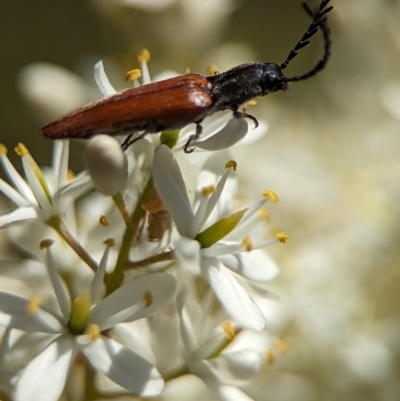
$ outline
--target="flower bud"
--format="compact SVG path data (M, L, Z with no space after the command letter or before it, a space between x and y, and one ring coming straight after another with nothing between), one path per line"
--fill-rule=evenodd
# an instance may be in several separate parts
M127 160L126 156L117 140L107 135L98 135L91 139L86 148L85 155L86 163L88 171L96 187L104 193L112 196L121 192L124 188L128 177Z

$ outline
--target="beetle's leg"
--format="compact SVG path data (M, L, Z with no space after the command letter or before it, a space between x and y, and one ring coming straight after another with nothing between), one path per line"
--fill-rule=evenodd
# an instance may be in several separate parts
M129 135L125 140L121 146L122 146L123 151L125 151L135 142L145 137L149 132L147 130L141 134L137 137L131 140L132 134Z
M254 128L252 129L256 129L259 125L258 120L253 116L245 112L241 112L237 110L233 110L233 114L235 118L247 118L253 121L254 125Z
M185 153L191 153L193 152L195 148L194 147L190 148L190 145L192 141L197 140L200 136L202 132L203 129L199 121L196 124L196 133L190 136L188 140L184 146L184 149Z
M129 146L129 144L131 140L133 134L129 134L125 139L121 145L121 147L123 150L124 152Z

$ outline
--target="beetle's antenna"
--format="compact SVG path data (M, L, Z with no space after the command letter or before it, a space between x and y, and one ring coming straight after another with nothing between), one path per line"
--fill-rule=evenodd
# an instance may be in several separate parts
M285 61L280 66L281 70L285 69L289 64L297 55L300 49L304 48L310 43L310 39L317 33L320 27L323 34L325 46L324 47L324 54L322 58L312 70L305 74L286 79L286 82L298 81L307 79L312 76L315 75L325 67L330 56L331 52L331 44L330 31L327 25L327 15L333 8L333 6L326 8L330 0L322 0L317 12L314 14L306 3L301 3L304 9L313 19L308 29L301 39L291 51Z

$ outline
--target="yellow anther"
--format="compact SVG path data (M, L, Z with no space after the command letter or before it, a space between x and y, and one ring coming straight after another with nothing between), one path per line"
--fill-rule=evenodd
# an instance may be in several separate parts
M33 297L29 302L26 307L26 312L27 312L29 316L34 316L37 312L41 305L43 301L42 298L38 297Z
M115 246L115 239L113 238L109 238L104 241L104 242L107 246L111 247Z
M151 55L149 51L150 50L144 49L138 54L138 61L140 62L145 61L147 64L151 58Z
M274 364L275 360L275 356L272 350L271 349L267 349L266 356L267 363L270 365Z
M212 64L206 68L208 69L206 70L209 75L213 75L220 70L218 68L215 64Z
M126 81L131 81L140 78L142 75L141 70L139 69L134 69L127 72L125 77Z
M279 232L281 233L277 233L276 235L280 243L284 243L289 239L289 235L288 237L284 232Z
M235 338L236 334L235 328L233 326L230 322L227 322L222 325L224 326L222 326L225 333L227 339L231 341L232 340Z
M150 291L146 291L143 295L143 299L144 297L146 307L148 307L152 305L153 301L153 297Z
M279 201L279 197L277 193L275 191L271 190L267 190L263 192L262 195L272 202L275 203L277 203Z
M40 249L48 248L52 246L55 241L51 239L44 239L46 240L42 240L40 244Z
M4 156L7 155L8 149L7 151L7 147L4 144L0 143L0 156Z
M86 333L89 337L92 342L93 342L100 338L101 336L101 332L99 326L96 324L92 324L86 329Z
M208 196L214 193L216 189L215 185L210 185L206 187L203 187L201 191L203 196Z
M260 208L258 212L261 218L262 219L268 221L269 221L270 217L270 213L268 209L264 208Z
M254 100L250 100L247 104L250 106L253 106L257 104L257 101L253 99Z
M17 154L21 157L25 156L30 153L29 152L27 148L21 143L19 143L14 149Z
M109 223L105 215L106 214L101 214L99 219L99 223L104 227L108 227L109 225Z
M281 338L277 338L276 341L276 345L277 349L283 353L286 353L288 350L288 344L285 340Z
M71 182L75 177L75 175L73 171L69 169L67 171L67 182Z
M232 160L228 161L225 165L225 169L231 168L232 169L235 171L236 171L237 165L236 161Z
M249 236L245 236L242 240L242 243L245 248L246 251L249 252L253 249L253 245L251 240Z

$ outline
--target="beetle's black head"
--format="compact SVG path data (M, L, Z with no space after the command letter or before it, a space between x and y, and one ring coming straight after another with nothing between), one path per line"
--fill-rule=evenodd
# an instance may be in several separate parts
M288 90L288 81L286 76L282 72L282 70L278 64L272 63L265 63L264 65L263 80L262 84L263 90L263 96L271 93L276 92L281 90L286 91Z

